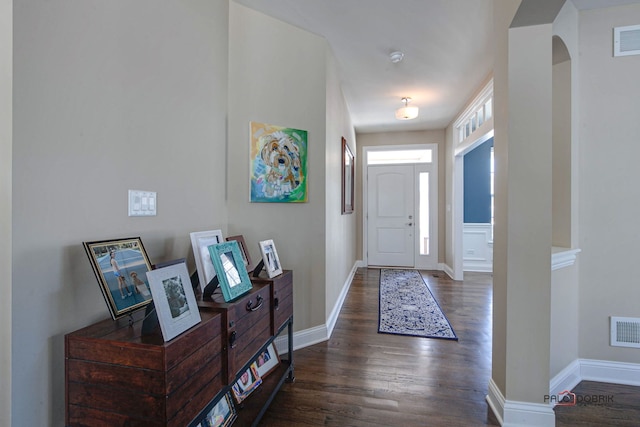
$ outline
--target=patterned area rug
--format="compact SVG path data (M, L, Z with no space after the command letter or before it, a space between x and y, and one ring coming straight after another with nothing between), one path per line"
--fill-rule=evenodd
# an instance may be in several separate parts
M381 269L379 293L379 325L378 332L384 333L456 340L458 339L450 324L419 272L414 270Z

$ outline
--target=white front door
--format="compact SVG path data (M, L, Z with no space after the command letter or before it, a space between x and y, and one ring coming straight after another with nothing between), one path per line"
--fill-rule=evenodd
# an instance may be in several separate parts
M415 261L415 242L414 233L415 225L414 188L415 182L413 165L377 165L368 167L368 201L367 205L368 219L368 264L380 266L414 267Z

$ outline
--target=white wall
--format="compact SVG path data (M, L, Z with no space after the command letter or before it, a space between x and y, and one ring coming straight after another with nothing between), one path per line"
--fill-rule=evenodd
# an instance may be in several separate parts
M227 214L224 202L224 156L227 97L228 1L196 0L185 2L71 0L63 2L35 0L14 3L13 217L12 386L12 426L62 426L64 417L64 334L109 316L81 242L141 235L152 262L187 256L193 268L189 237L191 231L224 226ZM151 218L128 218L126 205L128 188L158 191L158 216Z
M487 272L492 272L493 266L493 252L492 225L483 223L463 223L463 267L464 271Z
M580 123L580 156L579 171L580 177L579 212L581 260L580 269L580 358L639 363L640 349L609 347L609 315L640 317L640 288L636 282L633 268L638 262L638 248L640 235L637 231L640 194L640 170L637 164L640 157L640 146L637 142L640 131L638 116L640 109L640 86L637 82L640 74L640 56L612 57L612 28L640 23L640 3L632 5L582 12L580 16Z
M326 155L327 132L326 123L326 40L240 5L230 2L229 110L228 183L229 233L243 234L254 259L259 259L258 241L268 239L274 239L283 268L294 270L294 329L299 330L324 324L326 320L325 224L326 220ZM304 130L308 131L308 203L249 203L249 121L254 121Z
M11 338L12 300L11 277L12 273L11 264L12 229L11 225L12 171L12 77L13 65L12 61L13 43L13 5L11 0L2 0L0 4L0 237L0 268L5 278L0 285L0 291L3 296L0 300L0 340L3 344L0 349L0 425L9 427L11 418Z

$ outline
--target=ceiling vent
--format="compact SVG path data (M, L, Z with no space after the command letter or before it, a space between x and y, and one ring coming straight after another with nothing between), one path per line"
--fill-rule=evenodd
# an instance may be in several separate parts
M618 317L611 316L611 329L610 344L611 346L626 347L640 348L640 318Z
M619 27L614 28L614 56L640 55L640 25L635 25L631 26Z

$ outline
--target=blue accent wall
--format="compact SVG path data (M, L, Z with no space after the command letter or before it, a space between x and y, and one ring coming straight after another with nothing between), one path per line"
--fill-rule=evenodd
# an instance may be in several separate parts
M490 159L491 147L493 147L493 138L491 138L465 155L463 160L464 162L464 223L491 223L490 167Z

